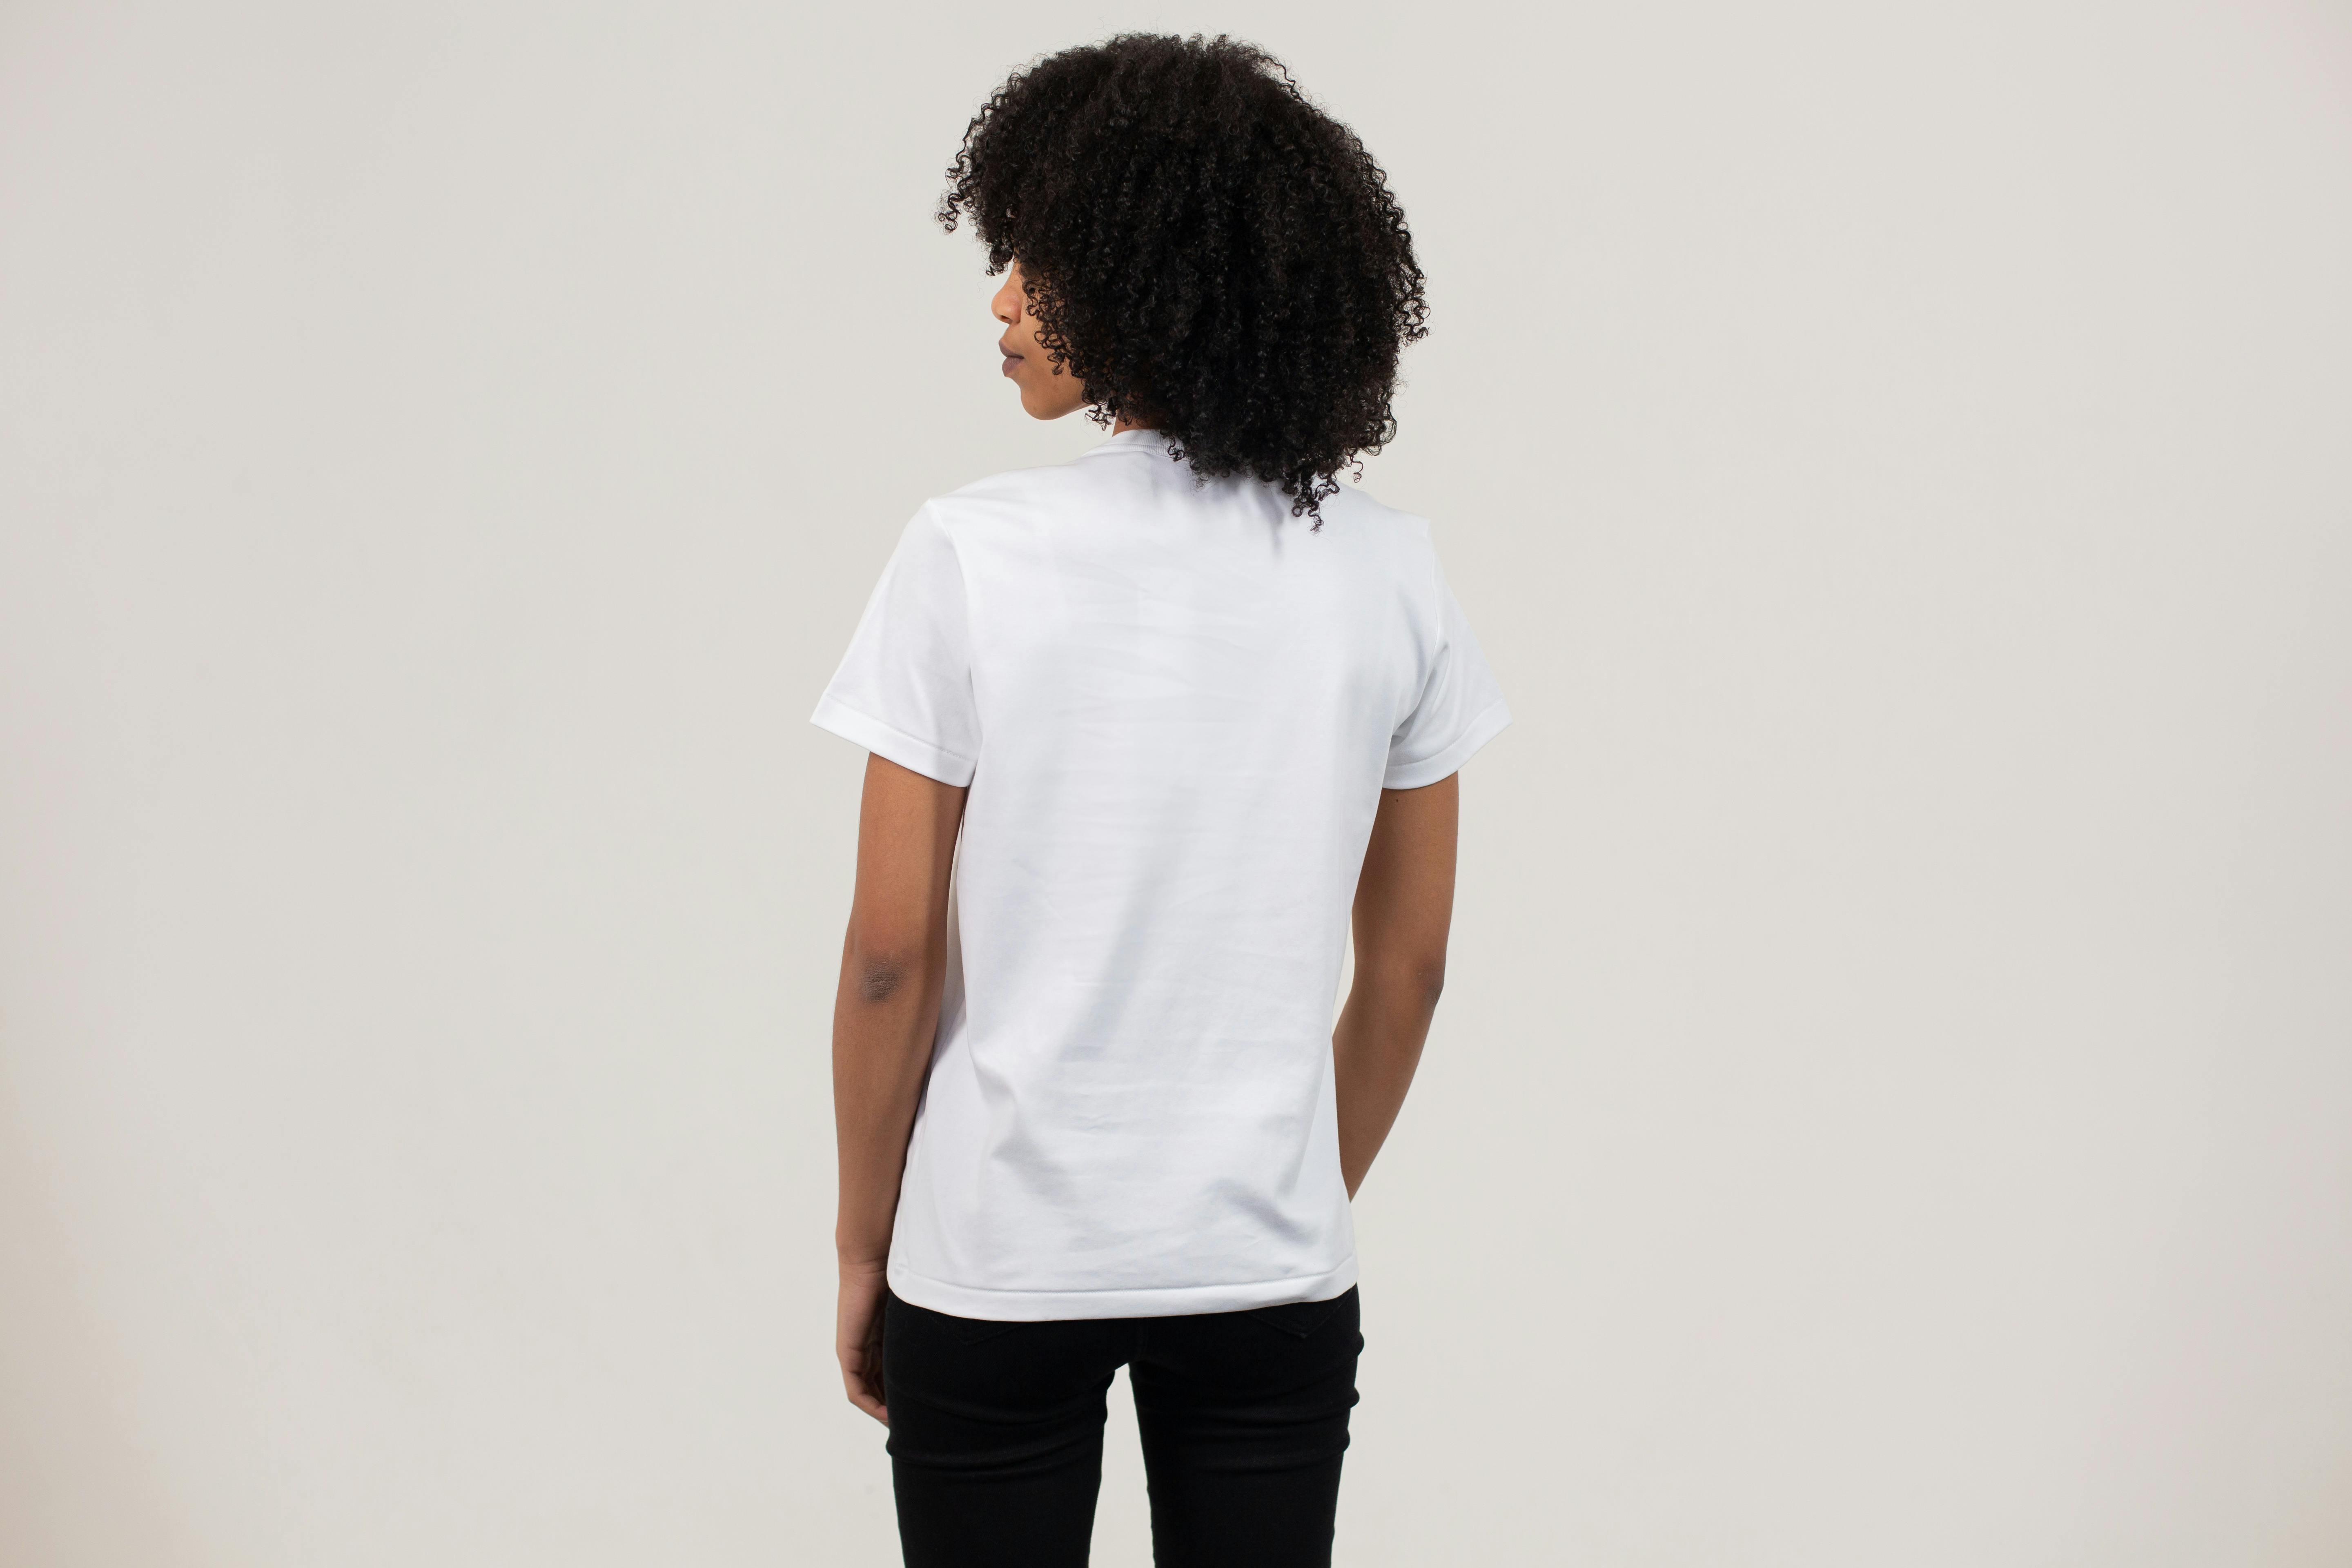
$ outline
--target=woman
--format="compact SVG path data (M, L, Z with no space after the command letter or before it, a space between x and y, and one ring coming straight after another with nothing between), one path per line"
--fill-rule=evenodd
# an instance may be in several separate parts
M1112 435L1072 464L991 478L925 505L905 529L814 721L870 751L834 1039L840 1165L838 1355L851 1401L887 1425L905 1560L915 1564L1082 1564L1090 1541L1108 1383L1130 1367L1160 1564L1326 1564L1360 1344L1349 1203L1400 1110L1438 998L1452 900L1458 766L1508 721L1507 707L1433 557L1426 525L1337 481L1338 471L1390 439L1398 351L1424 331L1423 278L1385 177L1351 132L1308 104L1276 61L1233 41L1130 36L1055 56L1009 79L971 122L939 214L948 229L968 216L1006 281L994 299L1005 374L1036 418L1087 409ZM1335 1031L1329 1021L1352 913L1355 979Z

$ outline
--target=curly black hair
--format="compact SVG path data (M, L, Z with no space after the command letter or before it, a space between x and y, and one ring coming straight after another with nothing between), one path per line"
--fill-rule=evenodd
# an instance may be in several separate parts
M1010 78L971 121L936 216L949 231L968 213L996 273L1018 259L1041 345L1079 380L1097 424L1122 416L1160 431L1202 477L1246 474L1276 485L1320 527L1320 500L1337 491L1336 472L1394 438L1392 395L1401 348L1426 334L1427 303L1408 227L1383 173L1353 132L1308 102L1283 65L1258 48L1233 39L1129 34L1047 57Z

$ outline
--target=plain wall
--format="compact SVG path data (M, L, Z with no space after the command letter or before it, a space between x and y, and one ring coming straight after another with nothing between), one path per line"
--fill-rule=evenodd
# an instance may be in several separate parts
M1416 228L1435 310L1367 487L1429 517L1517 720L1469 769L1455 954L1421 1083L1360 1205L1368 1351L1339 1535L1342 1564L2340 1566L2352 1537L2352 15L2281 1L1732 5L518 4L52 5L0 10L0 1562L17 1568L885 1563L896 1560L881 1431L843 1402L830 1353L832 1177L825 1040L863 756L804 721L900 525L927 495L1091 445L1092 426L1026 422L998 376L979 253L929 214L966 117L1013 65L1125 26L1235 31L1271 47L1383 158ZM1097 1560L1148 1561L1130 1418L1118 1419Z

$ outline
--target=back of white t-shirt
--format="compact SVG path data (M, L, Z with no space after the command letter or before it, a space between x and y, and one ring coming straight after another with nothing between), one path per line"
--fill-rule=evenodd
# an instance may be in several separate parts
M1440 782L1509 721L1501 693L1440 571L1424 522L1342 486L1314 531L1276 488L1243 478L1199 482L1152 432L1117 435L1070 464L993 478L928 503L908 524L814 721L889 760L969 792L956 864L948 980L929 1074L913 1132L887 1277L902 1300L966 1318L1041 1320L1221 1311L1341 1294L1357 1267L1337 1141L1330 1034L1350 907L1381 791Z

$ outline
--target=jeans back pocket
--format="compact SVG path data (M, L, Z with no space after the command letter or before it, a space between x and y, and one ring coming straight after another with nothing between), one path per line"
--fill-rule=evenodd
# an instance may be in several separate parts
M1349 1291L1325 1300L1280 1303L1247 1310L1246 1315L1255 1321L1295 1338L1305 1339L1327 1322L1352 1298L1354 1289L1352 1286Z
M946 1314L940 1314L955 1338L963 1345L974 1345L1010 1331L1020 1325L1017 1321L970 1319Z

